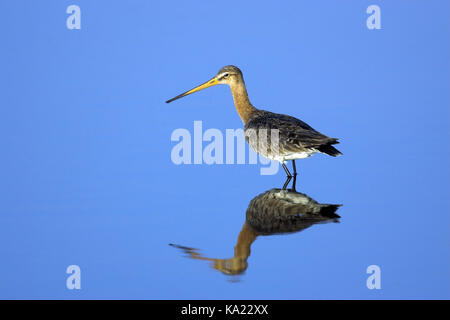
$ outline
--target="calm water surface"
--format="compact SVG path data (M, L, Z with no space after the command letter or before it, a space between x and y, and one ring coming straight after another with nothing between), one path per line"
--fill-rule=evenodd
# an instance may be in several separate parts
M68 1L1 1L0 6L0 88L0 298L117 299L337 299L450 298L449 204L449 30L447 1L381 2L382 30L367 30L366 23L368 2L354 1L321 3L275 2L239 3L239 9L225 15L238 2L186 4L149 1L116 4L109 1L78 1L82 14L81 30L66 29ZM258 107L295 116L327 135L340 138L343 155L335 159L321 154L297 162L296 190L280 190L286 177L282 169L276 175L260 175L261 164L209 165L175 165L171 159L173 130L185 129L193 135L194 120L202 121L203 131L213 128L222 131L242 128L228 88L220 85L167 105L164 101L212 77L221 66L235 63L243 71L251 101ZM66 289L66 268L75 264L81 269L81 290ZM367 289L367 268L373 264L381 269L381 290Z

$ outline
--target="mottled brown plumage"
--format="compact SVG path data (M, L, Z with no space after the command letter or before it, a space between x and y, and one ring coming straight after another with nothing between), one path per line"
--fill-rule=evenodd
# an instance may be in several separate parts
M335 213L340 205L332 204L321 204L304 194L291 190L275 189L271 189L259 195L250 201L246 214L246 221L259 235L267 235L283 233L299 232L317 223L328 222L332 221L337 222L340 216Z
M244 127L247 139L251 147L259 153L268 158L282 162L289 160L293 160L307 157L317 152L325 153L332 156L339 156L341 153L331 145L338 143L337 139L326 136L315 130L303 121L287 115L278 114L263 110L255 110L249 118ZM252 141L248 138L251 134L252 130L259 133L258 139ZM275 135L271 134L274 129Z

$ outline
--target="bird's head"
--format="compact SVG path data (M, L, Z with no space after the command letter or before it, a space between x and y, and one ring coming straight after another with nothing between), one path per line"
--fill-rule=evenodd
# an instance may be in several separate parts
M238 67L231 65L224 67L220 69L214 78L217 79L218 83L220 84L224 84L231 85L237 82L241 82L243 78L241 70Z
M198 86L175 97L165 102L168 103L193 93L215 85L221 84L225 84L231 86L243 82L243 76L241 71L238 67L231 65L221 68L213 78L206 82Z

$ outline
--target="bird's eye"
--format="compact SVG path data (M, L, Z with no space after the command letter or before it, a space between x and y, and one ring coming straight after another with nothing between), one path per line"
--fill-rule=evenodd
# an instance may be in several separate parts
M229 74L227 73L226 72L223 76L223 78L228 78Z

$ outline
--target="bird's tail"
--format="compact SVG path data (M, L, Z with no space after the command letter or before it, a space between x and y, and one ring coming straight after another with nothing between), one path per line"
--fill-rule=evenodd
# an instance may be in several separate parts
M335 141L330 143L322 145L317 149L321 152L329 155L335 157L341 155L342 155L342 153L334 147L331 145L339 142Z
M331 204L323 204L322 206L321 204L320 215L332 219L336 219L341 218L336 212L341 205Z

